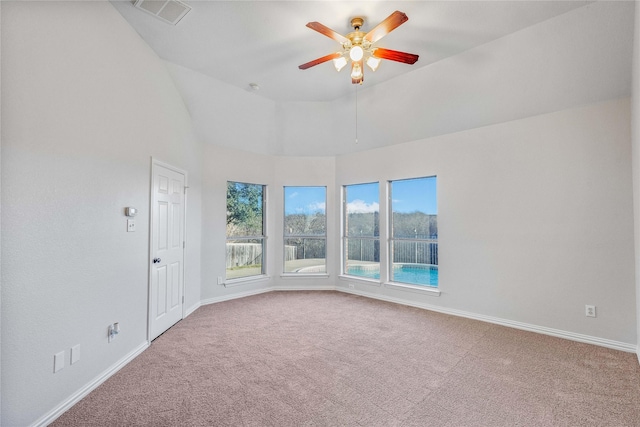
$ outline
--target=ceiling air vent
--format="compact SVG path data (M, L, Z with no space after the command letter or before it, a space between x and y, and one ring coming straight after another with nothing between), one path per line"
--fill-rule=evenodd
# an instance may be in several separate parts
M155 16L165 22L175 25L191 10L190 6L178 0L135 0L134 5L135 7L145 11Z

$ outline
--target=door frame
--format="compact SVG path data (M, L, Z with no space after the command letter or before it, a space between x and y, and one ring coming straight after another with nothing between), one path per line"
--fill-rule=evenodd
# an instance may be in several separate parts
M182 274L182 292L183 298L181 303L182 307L181 319L185 319L186 281L186 272L187 268L186 261L187 233L187 224L186 217L187 213L188 175L186 171L152 157L151 158L150 178L149 221L148 254L148 261L147 312L147 341L150 346L151 342L152 304L151 300L153 268L151 261L153 257L153 235L154 237L153 222L154 180L156 167L160 166L164 168L183 175L184 177L184 200L182 212L183 240L182 265L183 265Z

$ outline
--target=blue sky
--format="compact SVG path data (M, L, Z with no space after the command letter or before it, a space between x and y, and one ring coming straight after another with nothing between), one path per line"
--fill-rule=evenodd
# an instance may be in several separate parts
M392 188L393 208L395 212L409 213L418 211L428 214L437 214L436 177L429 177L427 178L421 178L393 181ZM379 183L368 183L348 186L347 197L347 202L350 212L371 212L379 210Z
M391 193L394 212L410 213L418 211L427 214L437 214L436 177L423 178L393 181L391 189Z
M436 177L429 177L394 181L392 187L393 208L395 212L409 213L418 211L428 214L437 214ZM320 211L325 213L326 205L326 187L284 187L285 214L302 213L310 215ZM348 186L347 197L347 202L350 212L358 213L379 211L379 183L368 183Z
M284 187L285 211L285 215L299 213L303 213L310 215L319 211L324 213L326 208L326 187Z

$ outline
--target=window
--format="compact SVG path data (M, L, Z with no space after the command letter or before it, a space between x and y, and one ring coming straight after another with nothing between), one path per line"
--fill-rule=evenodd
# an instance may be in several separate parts
M326 273L326 187L284 187L284 272L309 274L316 273Z
M226 270L226 279L233 279L264 274L265 240L265 193L266 187L262 185L233 182L227 182L227 189Z
M427 177L393 181L389 182L390 202L390 245L389 252L391 259L390 277L391 281L414 285L438 287L438 241L437 218L436 177Z
M370 183L343 186L343 272L348 275L374 279L380 279L379 208L379 183Z

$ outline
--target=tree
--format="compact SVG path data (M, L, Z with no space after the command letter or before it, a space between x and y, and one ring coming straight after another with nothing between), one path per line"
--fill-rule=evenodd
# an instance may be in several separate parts
M263 231L263 185L228 182L227 189L227 236L257 236L262 235Z

